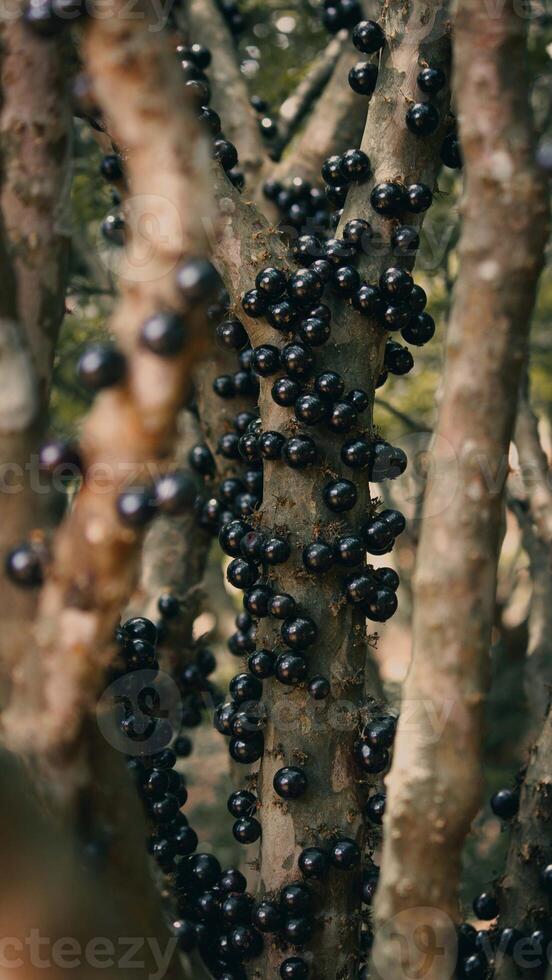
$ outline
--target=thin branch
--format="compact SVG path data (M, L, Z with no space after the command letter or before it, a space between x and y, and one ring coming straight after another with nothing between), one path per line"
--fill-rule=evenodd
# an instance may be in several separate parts
M462 845L480 800L482 708L495 597L497 554L500 540L508 448L514 425L517 392L527 347L527 336L547 234L546 190L534 164L534 146L525 70L526 52L525 25L510 1L491 13L474 0L460 2L455 34L455 82L466 171L460 270L448 334L446 367L435 444L438 463L441 445L453 450L456 462L454 481L442 480L425 504L415 583L414 644L412 665L403 691L403 705L388 788L382 871L375 906L378 927L372 960L378 974L392 980L418 968L422 954L411 940L419 927L432 937L433 950L455 949L453 924L459 913L457 892ZM443 976L448 970L447 953L423 960L426 980ZM445 722L438 736L432 723L437 716ZM397 957L396 936L403 954Z
M234 41L218 5L215 0L191 0L185 12L191 40L206 45L212 52L212 62L208 70L209 81L212 89L212 106L220 115L224 134L238 148L239 164L245 175L247 183L253 188L256 184L266 158L266 154L256 114L250 104L246 81L241 73Z
M315 59L307 72L290 96L283 102L280 108L277 121L278 131L278 136L274 148L279 155L287 145L305 116L311 109L323 90L326 84L332 75L338 59L346 44L348 34L344 33L332 38L323 50Z

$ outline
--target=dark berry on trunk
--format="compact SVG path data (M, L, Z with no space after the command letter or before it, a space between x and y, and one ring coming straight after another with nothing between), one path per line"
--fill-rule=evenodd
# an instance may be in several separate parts
M340 513L345 512L353 508L357 499L357 490L355 484L348 480L344 479L340 479L329 482L324 488L323 495L325 504L331 510L336 513Z
M126 370L126 361L123 354L110 344L96 344L87 348L79 360L77 367L77 375L81 383L91 391L97 391L117 385L123 380Z
M428 136L435 132L440 122L440 117L436 108L430 103L414 103L409 108L406 114L406 125L410 132L417 136L423 137Z
M329 850L329 859L332 865L339 870L346 871L356 867L360 864L360 850L355 841L347 837L343 837L332 843Z
M306 679L308 668L308 664L304 657L298 654L288 652L279 655L276 660L274 673L277 680L281 683L287 686L294 686Z
M317 455L316 445L310 437L306 436L296 436L287 440L282 452L282 456L287 465L294 469L303 469L312 464L316 461Z
M352 36L353 43L358 50L365 54L370 54L375 53L383 47L385 42L385 35L381 27L374 20L363 20L356 25L353 31Z
M275 618L285 620L293 617L296 613L297 609L295 599L290 595L286 593L277 593L272 595L268 603L268 613Z
M318 675L309 680L308 689L309 695L315 700L324 700L329 695L331 688L329 680L322 676Z
M349 85L355 93L366 96L372 96L376 85L378 74L378 69L376 65L369 62L365 62L359 61L350 70L348 76Z
M434 94L440 91L444 86L446 79L444 72L439 68L434 68L428 67L421 70L417 77L417 83L419 88L426 94Z
M281 635L285 644L293 649L301 650L311 645L315 642L317 635L317 629L315 624L310 618L301 616L296 618L285 620L281 628Z

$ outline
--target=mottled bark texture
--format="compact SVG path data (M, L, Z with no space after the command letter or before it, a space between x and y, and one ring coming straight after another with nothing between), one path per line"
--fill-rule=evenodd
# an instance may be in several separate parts
M300 877L296 860L303 846L327 842L335 835L346 835L364 844L361 811L362 799L374 779L362 778L354 766L352 748L361 720L379 708L375 690L364 693L366 627L363 617L344 603L340 578L331 574L315 580L302 569L302 546L318 538L332 540L349 527L357 528L372 508L367 482L358 481L358 503L345 519L333 518L321 499L323 486L334 475L350 476L340 462L338 441L318 429L312 432L320 453L320 464L305 471L284 470L281 462L264 463L264 499L257 519L262 528L289 537L293 556L270 577L279 590L290 592L318 626L318 640L308 655L311 673L329 677L333 692L323 704L312 703L304 685L288 690L274 682L265 682L264 698L269 714L264 753L258 783L264 832L261 849L260 894L267 894ZM348 193L343 222L357 216L369 219L379 240L377 247L360 256L359 269L367 281L376 282L382 270L395 263L388 244L393 222L378 218L368 203L372 184L385 179L420 180L434 187L442 128L430 140L419 141L406 130L404 119L420 65L426 61L448 69L449 37L442 9L438 3L421 3L409 8L388 10L383 25L389 42L383 53L378 84L371 103L362 145L371 158L373 177ZM315 934L306 954L315 980L356 977L360 918L360 903L354 875L332 871L322 890L324 915L318 914ZM237 308L241 294L253 283L256 272L266 264L288 265L281 243L253 209L223 185L217 194L227 225L216 254ZM381 368L386 335L343 303L333 302L332 338L315 354L316 372L328 368L341 372L348 388L361 387L372 395ZM286 804L274 794L272 784L275 771L285 764L305 766L309 791L300 799ZM275 429L289 436L299 428L291 412L276 406L270 395L271 380L261 383L260 410L264 430ZM269 937L257 976L275 976L284 951ZM282 346L282 338L262 321L246 321L252 345L267 342ZM281 642L261 621L259 643L278 649ZM361 430L372 433L371 410L361 419ZM438 100L444 118L448 109L448 86ZM316 910L319 914L323 904L316 898Z
M87 475L71 512L56 535L51 566L41 598L36 634L40 661L33 658L18 672L18 694L5 721L13 746L58 756L74 744L85 712L93 706L109 652L112 629L135 584L142 534L121 524L115 506L118 494L128 482L147 478L170 454L176 435L176 420L186 393L193 364L201 352L205 333L204 311L187 316L189 340L181 355L163 360L138 345L139 330L146 317L162 308L183 308L177 289L175 273L181 258L205 253L204 224L211 217L207 185L207 147L183 97L181 78L165 37L147 28L153 15L147 3L140 8L141 17L125 17L123 4L116 4L111 17L90 19L84 41L85 62L110 131L124 151L130 192L126 204L129 241L120 270L121 296L109 325L128 361L125 382L100 394L84 424L81 443Z
M474 0L463 0L459 6L455 32L455 68L454 79L466 173L459 274L447 340L446 365L434 447L436 466L443 462L443 445L456 461L426 498L415 582L414 641L413 660L403 693L403 705L388 788L381 883L376 898L377 930L373 960L376 973L388 980L409 975L423 963L427 980L446 975L453 921L458 915L457 891L462 843L479 804L481 724L495 591L496 570L508 449L515 417L516 397L526 352L530 317L547 234L546 191L532 161L534 150L525 62L525 23L509 2L491 12ZM444 723L439 732L431 721L437 717ZM415 943L421 930L429 943Z
M512 822L510 843L504 876L499 883L498 892L501 925L514 927L520 931L520 936L528 936L535 930L548 929L552 907L551 899L542 886L540 875L543 868L552 862L552 775L550 769L550 761L552 750L552 711L549 709L541 732L531 752L520 795L519 813ZM499 956L495 974L501 980L544 975L542 970L535 969L540 953L545 953L545 949L537 949L532 955L527 943L520 945L521 956Z
M56 41L46 43L31 34L20 21L12 16L0 22L0 75L1 95L0 118L0 224L2 277L0 287L0 489L2 508L0 551L2 562L7 551L25 538L33 528L42 525L46 510L44 490L37 492L36 453L45 425L55 344L64 312L69 231L67 209L70 186L71 113L67 89L69 74L65 45ZM0 639L0 658L9 669L29 644L31 624L36 605L36 595L17 588L3 575L0 581L0 606L2 610L2 631Z
M185 15L191 41L206 45L212 52L212 61L207 71L212 91L211 105L221 117L224 134L238 149L240 169L245 173L246 181L255 185L266 157L266 152L260 132L257 115L250 103L247 85L241 71L233 37L215 0L190 0Z

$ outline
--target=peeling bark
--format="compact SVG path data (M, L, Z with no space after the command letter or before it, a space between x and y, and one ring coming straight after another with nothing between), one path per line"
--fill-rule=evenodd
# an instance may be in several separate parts
M391 980L419 967L422 955L414 940L416 927L425 929L434 951L424 965L426 980L443 976L449 967L451 931L458 914L457 890L462 844L479 804L481 725L494 599L508 448L514 425L517 392L526 353L529 324L547 233L546 192L535 166L525 61L525 25L510 2L491 14L473 0L460 2L455 33L455 80L466 174L459 273L447 342L445 377L434 446L437 466L441 444L452 448L456 462L455 483L443 478L425 503L415 582L414 643L413 660L403 693L403 707L388 786L381 883L376 897L377 932L373 960L377 974ZM431 724L430 709L447 722L439 734Z

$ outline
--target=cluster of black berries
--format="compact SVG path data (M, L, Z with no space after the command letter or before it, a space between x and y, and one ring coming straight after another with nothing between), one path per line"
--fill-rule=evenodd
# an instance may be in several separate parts
M176 50L177 55L180 60L185 80L185 87L192 96L197 109L199 119L212 139L212 155L221 165L234 185L240 190L245 186L243 174L238 167L238 153L234 144L224 137L220 115L209 105L211 98L211 90L206 70L211 62L211 51L203 45L195 43L187 45L178 44Z
M284 184L273 178L268 179L263 186L263 192L266 198L274 203L280 211L280 228L289 232L293 229L302 231L311 230L317 234L324 234L331 226L332 222L328 200L323 189L312 185L309 181L297 176L292 178Z

